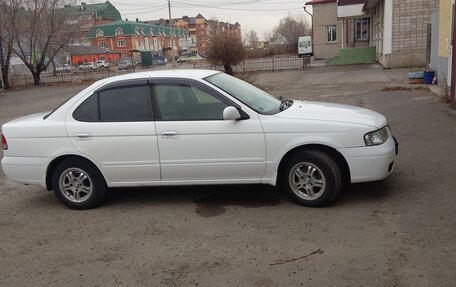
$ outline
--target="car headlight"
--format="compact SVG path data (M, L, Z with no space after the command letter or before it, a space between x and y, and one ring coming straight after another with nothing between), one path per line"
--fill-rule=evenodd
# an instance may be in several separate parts
M365 134L364 137L365 144L368 146L378 145L382 144L387 141L390 136L390 134L388 126L386 126L378 130Z

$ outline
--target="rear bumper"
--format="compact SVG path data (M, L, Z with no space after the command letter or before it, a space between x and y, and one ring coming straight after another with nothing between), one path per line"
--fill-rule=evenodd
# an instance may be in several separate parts
M10 157L4 156L1 162L2 168L6 176L13 181L20 183L27 184L40 185L46 187L45 179L46 175L46 169L48 161L48 158L32 157Z
M381 145L375 146L370 146L355 148L349 148L340 150L346 159L350 169L351 179L352 183L364 182L381 180L387 177L394 170L394 162L398 149L398 144L394 137L387 140L388 141Z

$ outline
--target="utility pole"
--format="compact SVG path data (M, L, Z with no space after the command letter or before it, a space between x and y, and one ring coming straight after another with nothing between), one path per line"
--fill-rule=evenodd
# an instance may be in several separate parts
M168 0L168 4L169 16L169 25L170 29L172 27L171 20L171 5L170 0Z

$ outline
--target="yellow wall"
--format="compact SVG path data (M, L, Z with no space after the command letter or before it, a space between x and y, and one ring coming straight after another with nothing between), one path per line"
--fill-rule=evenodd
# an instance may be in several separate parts
M451 39L450 32L451 34L451 9L452 7L451 0L440 0L439 21L439 49L438 51L439 57L447 57L449 56L447 39Z

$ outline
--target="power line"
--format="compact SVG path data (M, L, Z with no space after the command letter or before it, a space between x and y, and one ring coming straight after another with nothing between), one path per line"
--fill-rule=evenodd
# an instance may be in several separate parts
M236 8L232 8L216 6L209 5L205 5L190 3L178 1L172 1L175 3L181 4L189 6L201 7L215 9L227 10L242 11L261 11L259 12L266 11L279 11L296 10L300 9L301 11L302 7L296 8L288 8L278 9L274 8L268 9L260 9Z

